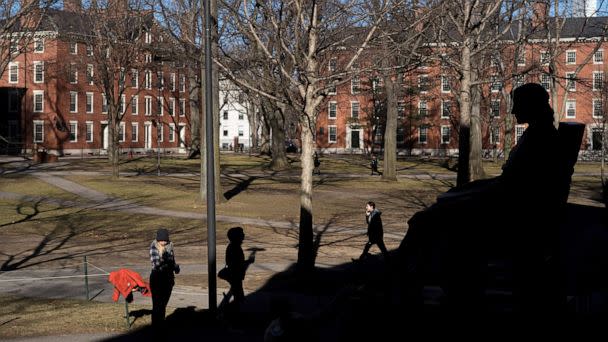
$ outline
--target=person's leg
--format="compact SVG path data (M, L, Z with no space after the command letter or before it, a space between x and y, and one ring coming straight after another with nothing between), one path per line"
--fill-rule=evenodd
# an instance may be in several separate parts
M152 272L150 276L150 286L152 294L152 325L157 326L161 323L164 318L164 309L161 309L162 305L163 298L162 293L162 286L158 275L156 272Z
M369 255L369 251L372 245L372 242L368 241L365 245L361 255L359 258L361 260L365 258Z
M388 251L383 241L383 239L379 239L381 240L377 241L377 244L383 255L386 261L387 259L388 261L389 255Z

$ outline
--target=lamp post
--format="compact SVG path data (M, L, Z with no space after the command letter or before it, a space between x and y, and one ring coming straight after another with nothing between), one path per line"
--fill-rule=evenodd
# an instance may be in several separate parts
M162 105L160 101L161 95L162 97L160 85L161 80L158 80L159 84L157 86L158 90L157 105L158 106L156 115L157 117L157 122L159 126L157 126L157 176L160 176L160 142L161 138L160 131L159 127L161 127L162 123L160 119L159 113L161 109L160 106ZM157 78L159 74L157 72Z

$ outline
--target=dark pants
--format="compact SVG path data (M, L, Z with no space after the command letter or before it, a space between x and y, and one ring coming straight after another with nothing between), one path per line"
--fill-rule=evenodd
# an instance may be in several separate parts
M236 304L240 304L244 299L243 280L239 278L240 279L234 279L230 281L230 291L234 297L234 303Z
M152 301L153 305L152 314L152 325L156 326L160 325L164 322L166 311L166 307L171 295L172 289L174 285L174 277L172 272L168 272L152 271L150 277L150 284L152 295Z
M360 257L361 260L369 255L369 251L372 245L376 244L383 254L384 258L388 258L388 251L382 239L377 240L373 241L368 241L364 247L363 251Z

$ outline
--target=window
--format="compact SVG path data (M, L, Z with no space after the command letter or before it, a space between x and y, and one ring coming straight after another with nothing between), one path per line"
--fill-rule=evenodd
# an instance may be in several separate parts
M542 74L540 77L540 82L543 87L547 90L551 89L551 79L550 75L546 74Z
M181 75L180 78L180 92L185 92L186 86L186 77L185 75Z
M131 99L131 114L134 115L138 115L138 97L137 95L133 95Z
M419 132L418 141L418 142L422 144L426 144L428 139L428 127L426 126L420 126L419 129L418 134Z
M18 62L10 62L9 65L9 83L18 83L19 75L19 67Z
M108 103L107 98L105 94L102 94L102 113L107 114L108 112Z
M17 54L19 51L19 43L17 39L12 39L10 43L9 50L11 54Z
M441 117L442 119L446 119L450 118L451 110L450 108L451 104L449 100L442 100L441 105L442 105L441 112Z
M602 90L603 86L603 72L594 72L593 75L593 90L595 91Z
M525 66L526 63L525 58L525 50L524 48L520 48L517 55L517 65L520 66Z
M428 115L427 101L420 101L419 104L419 116L423 117Z
M33 126L34 142L39 143L45 142L44 141L44 121L40 120L34 120L33 122Z
M500 100L491 100L491 105L490 103L491 109L490 113L491 117L499 117L500 115Z
M593 59L593 63L596 64L603 64L603 49L598 49L594 54Z
M169 87L171 91L175 91L176 89L176 74L171 72L169 81L170 83Z
M145 32L144 39L146 44L151 44L152 42L152 33L150 32Z
M91 44L87 44L86 47L86 55L89 56L93 56L93 46Z
M94 109L94 93L90 92L87 92L86 95L86 113L93 113Z
M42 38L34 38L34 52L37 53L43 53L44 51L44 39Z
M244 131L242 126L239 126L238 129L238 135L239 137L243 137L244 135Z
M381 93L383 85L382 80L377 77L375 77L371 80L372 82L372 90L375 92Z
M404 128L402 127L398 127L397 130L396 137L396 141L400 143L404 142L405 137L404 132Z
M186 112L186 99L181 99L179 100L180 104L180 109L179 116L185 116Z
M228 111L224 111L223 114L223 120L228 120Z
M145 115L148 116L152 115L152 97L150 96L145 96Z
M86 124L86 142L93 142L93 122L89 121L87 121Z
M502 90L502 81L501 81L499 76L495 75L491 76L491 91L494 92L498 92Z
M69 48L70 54L74 54L74 55L78 53L78 46L76 42L70 42L70 44Z
M157 115L162 116L164 111L164 104L162 96L161 98L157 98Z
M602 100L600 99L594 99L592 100L593 106L593 112L592 114L593 118L602 118L603 116L603 111Z
M444 144L449 144L450 140L451 133L450 130L450 126L441 126L441 143Z
M575 118L576 116L576 101L574 100L566 100L566 118Z
M125 68L120 68L119 75L119 91L122 91L126 86L126 73L124 69Z
M336 143L337 141L337 126L328 126L328 131L329 133L328 138L328 142L331 143Z
M523 125L516 125L515 128L515 133L516 137L515 142L517 143L523 134L524 130L525 130L525 126Z
M540 61L541 65L546 65L549 63L550 57L550 53L547 51L541 51L540 56Z
M158 71L157 74L157 88L159 89L163 89L164 87L164 78L163 73L162 71Z
M240 112L238 114L238 120L244 120L244 114Z
M169 98L169 103L168 107L169 115L174 116L175 114L175 107L176 101L175 103L175 98Z
M145 63L151 63L152 61L152 55L149 53L145 53Z
M33 92L33 112L43 112L44 108L44 91L42 90L36 90L34 91Z
M122 94L120 99L119 112L120 114L124 114L126 110L126 95Z
M443 75L442 77L441 75L441 89L443 93L448 93L451 91L451 87L448 76Z
M421 93L425 93L428 91L429 87L429 81L428 75L420 75L419 78L419 90Z
M169 124L169 142L174 142L175 140L175 125L173 124Z
M44 81L44 62L40 61L35 61L33 62L34 70L34 83L43 83Z
M513 88L516 88L521 86L525 84L525 75L515 75L513 79Z
M78 73L76 65L73 62L70 66L69 77L69 82L72 84L76 84L78 81Z
M78 125L76 121L70 121L69 125L70 133L70 142L77 142L77 135Z
M229 130L225 129L223 131L223 136L226 137L228 136L228 131Z
M150 70L146 70L144 76L144 87L147 89L151 89L151 72Z
M336 58L332 58L329 60L328 69L331 72L335 72L337 69L337 60Z
M576 91L576 84L575 77L575 73L566 73L566 86L567 90L571 92Z
M329 85L328 90L328 95L334 95L338 92L337 91L335 83L333 83Z
M403 119L405 115L405 102L401 101L398 101L397 106L397 118L399 119Z
M351 117L355 119L357 119L359 118L359 114L360 108L359 102L351 102Z
M119 128L118 131L119 138L119 142L124 142L125 140L125 124L124 122L120 122Z
M489 139L490 144L495 145L499 144L500 143L499 138L499 131L500 133L499 127L498 127L495 126L490 128L490 135Z
M351 94L355 94L359 93L360 89L360 76L358 75L353 75L352 79L351 80Z
M138 140L138 123L132 123L131 126L131 141L133 142L137 142Z
M73 91L71 91L70 94L70 113L77 113L78 109L78 93Z
M158 142L164 142L164 128L162 122L159 122L157 126L157 136Z
M566 64L576 64L576 51L574 50L570 50L566 51Z
M603 132L602 128L596 127L595 127L591 129L591 149L597 151L602 150L602 149L603 143L602 145L603 137Z
M87 67L87 72L86 78L87 76L87 82L89 85L93 85L94 83L94 66L90 64L88 64Z

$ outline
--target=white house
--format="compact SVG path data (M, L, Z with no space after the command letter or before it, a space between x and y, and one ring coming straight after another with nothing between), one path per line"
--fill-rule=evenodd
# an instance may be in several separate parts
M248 149L251 145L251 132L249 118L249 114L252 109L252 107L247 100L247 96L235 85L228 81L220 81L220 148L226 150L233 149L237 143L244 149Z

